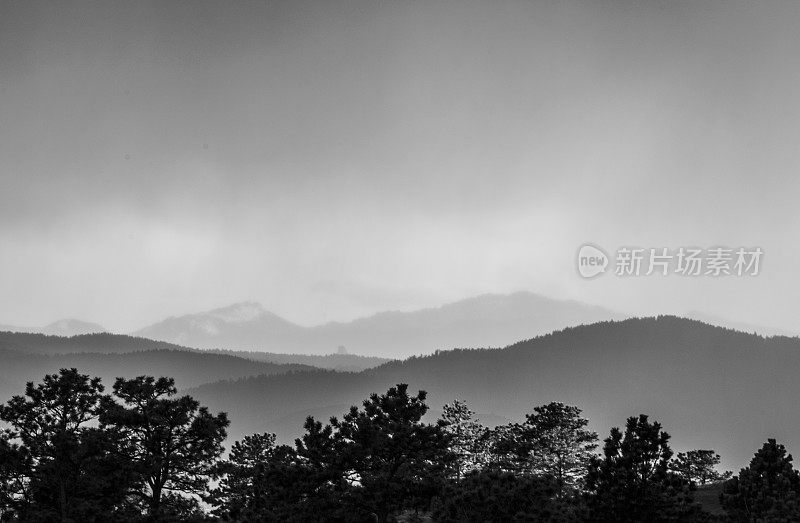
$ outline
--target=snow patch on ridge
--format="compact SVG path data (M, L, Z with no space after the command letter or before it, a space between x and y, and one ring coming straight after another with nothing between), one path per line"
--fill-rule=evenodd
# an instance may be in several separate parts
M243 323L253 321L263 316L267 313L261 304L254 302L243 302L224 308L215 310L210 312L209 316L213 317L228 323Z

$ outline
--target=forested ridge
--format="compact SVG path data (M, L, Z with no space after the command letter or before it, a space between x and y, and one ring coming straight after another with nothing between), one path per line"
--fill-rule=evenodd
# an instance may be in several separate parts
M168 349L103 354L87 352L39 353L5 347L4 387L21 362L36 361L26 372L48 368L27 384L18 381L0 410L0 509L5 520L42 521L790 521L799 519L800 480L786 448L794 445L792 406L769 398L790 397L797 385L791 377L800 361L797 339L751 335L669 316L600 323L567 329L498 349L459 349L388 363L356 373L251 361L232 355ZM204 383L207 369L235 378L187 389L178 383ZM273 375L253 376L263 364Z
M800 423L793 402L779 399L800 397L800 382L795 378L800 365L800 339L761 336L713 326L671 315L577 326L519 342L501 349L461 348L394 361L357 373L309 372L245 377L202 385L186 391L214 409L231 414L230 434L236 439L255 432L271 431L284 443L291 443L299 434L304 418L310 414L326 419L376 391L386 390L397 383L407 383L415 390L427 390L431 410L424 420L430 421L441 413L441 406L457 397L466 401L486 425L524 418L532 405L555 401L581 406L593 430L603 435L633 412L647 412L672 429L674 444L680 448L697 448L709 445L721 452L724 466L735 471L749 463L753 446L763 440L767 429L796 453Z

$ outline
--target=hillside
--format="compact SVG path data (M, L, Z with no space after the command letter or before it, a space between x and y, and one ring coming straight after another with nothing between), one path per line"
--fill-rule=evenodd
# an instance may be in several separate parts
M44 374L54 372L63 367L78 367L82 372L103 377L106 384L111 384L115 376L133 376L143 374L156 374L175 377L178 386L186 388L220 380L307 370L318 368L358 371L377 366L388 360L345 354L315 355L298 355L200 350L143 338L103 333L67 337L51 336L36 333L0 332L0 397L3 401L13 394L21 394L27 381L39 381Z
M800 420L793 403L784 399L800 396L800 384L795 376L800 368L800 339L781 337L767 338L703 324L697 321L668 316L599 323L569 329L514 344L503 349L455 350L389 363L354 375L320 371L251 378L204 385L189 392L213 408L228 411L233 421L232 438L256 431L276 431L285 441L299 434L306 413L342 414L341 405L357 404L371 392L380 391L399 381L429 392L429 404L434 410L458 397L466 400L476 412L518 420L536 405L556 400L580 406L603 438L611 426L621 425L630 414L646 413L659 420L672 435L675 449L714 448L722 454L725 467L736 469L748 462L756 448L768 437L777 437L792 451L800 450Z
M516 341L570 326L623 317L609 310L572 301L556 300L525 292L507 295L488 294L436 307L409 312L389 311L348 322L340 322L311 327L303 327L284 320L255 303L247 302L207 312L172 318L137 331L134 335L206 349L228 349L309 354L328 354L343 345L351 353L389 358L399 358L457 347L500 347Z
M774 326L758 324L733 320L710 314L704 313L700 311L690 311L682 316L709 324L744 332L758 334L765 336L796 336L797 334L793 331Z
M230 355L252 360L283 364L290 363L302 364L322 369L335 370L347 372L357 372L381 365L391 360L385 358L347 354L333 354L317 355L268 353L256 351L239 351L220 349L207 349L202 352Z
M107 332L107 329L98 324L74 319L60 319L42 327L23 327L0 324L0 331L5 331L25 333L34 333L59 336L73 336L85 334L100 333Z
M174 377L179 387L191 387L218 380L260 375L267 375L304 370L313 370L313 367L294 364L278 364L266 362L256 362L233 356L171 350L150 350L119 354L80 353L45 355L41 354L31 354L0 348L0 398L5 402L11 395L23 393L26 381L39 382L45 374L57 372L61 368L78 368L82 373L101 377L105 386L110 387L117 376L134 377L143 374Z
M46 355L89 352L94 353L117 354L142 351L185 351L209 354L220 354L254 361L278 364L296 364L327 369L358 371L377 366L388 361L387 359L347 354L309 355L220 350L200 350L169 343L131 336L106 333L89 334L69 337L51 336L36 333L6 332L0 331L0 348L30 354L39 354Z
M8 349L31 354L41 354L45 355L88 352L99 353L113 353L117 354L137 351L158 350L192 350L186 347L139 337L106 333L85 334L67 337L37 333L9 332L0 332L0 349Z

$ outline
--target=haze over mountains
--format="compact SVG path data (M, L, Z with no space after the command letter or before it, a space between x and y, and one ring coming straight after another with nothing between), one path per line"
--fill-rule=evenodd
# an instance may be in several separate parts
M792 452L800 449L800 416L788 398L800 397L800 338L762 337L672 316L596 322L533 337L543 325L530 318L530 334L518 336L523 340L501 349L456 349L394 362L355 355L270 354L220 350L199 350L161 341L107 333L64 337L25 333L0 332L0 394L4 399L23 392L25 381L37 381L62 367L76 367L85 373L101 376L108 387L116 377L146 374L174 376L179 387L214 409L228 412L232 420L229 443L252 432L276 432L285 442L297 436L307 414L323 418L341 414L351 405L360 403L370 392L380 392L401 381L428 392L433 417L444 403L464 398L487 425L519 420L535 406L556 400L582 407L600 435L637 413L648 413L674 435L675 449L714 448L722 454L727 468L738 468L750 459L753 448L768 437L778 437ZM484 299L413 313L391 313L362 320L379 341L395 334L403 334L409 352L414 350L413 340L429 340L446 332L442 318L451 318L452 338L480 334L478 327L465 323L477 311L490 311L480 326L503 325L502 307L487 308ZM222 328L240 322L259 325L258 319L275 320L256 306L248 306L249 314L214 313ZM416 338L400 329L400 318L421 326L424 335ZM507 309L509 328L524 328L525 319ZM339 327L345 335L357 322L330 325L327 334ZM530 303L529 296L516 297L522 304ZM341 338L334 338L328 343L335 346Z
M0 401L23 392L27 381L38 382L45 374L57 372L61 368L79 368L81 372L102 377L109 387L117 376L134 377L142 374L174 377L179 388L186 388L225 379L299 371L310 371L318 368L357 371L384 363L385 359L337 354L322 356L277 354L263 353L253 354L228 351L202 351L163 342L123 335L105 333L65 337L44 335L36 333L0 332Z
M426 389L433 414L456 398L464 399L487 423L499 419L521 420L535 406L556 400L581 407L602 438L612 426L620 426L628 416L644 413L659 421L673 437L673 449L712 448L723 454L724 466L735 470L749 462L753 452L767 437L776 437L792 451L800 451L800 415L790 398L800 397L800 338L764 337L730 330L683 318L666 316L599 323L576 327L518 343L502 349L455 350L393 362L355 374L321 371L254 377L203 385L188 392L214 409L228 411L232 419L231 435L235 438L254 432L275 432L287 442L300 434L304 418L310 414L323 419L344 413L349 405L357 405L373 391L383 391L397 382L408 383L413 390Z
M510 295L486 294L435 307L407 312L387 311L346 322L336 322L315 326L301 326L280 317L256 302L243 302L205 312L172 317L135 331L132 336L167 342L184 347L230 351L251 359L261 359L257 353L270 352L269 361L274 361L274 354L301 355L321 355L344 351L354 354L384 358L399 358L459 347L500 347L531 337L567 327L614 319L623 319L631 315L573 301L552 299L528 292L518 292ZM102 325L76 320L60 320L40 328L24 328L0 325L0 331L26 332L62 336L71 336L108 331ZM710 324L765 335L791 335L786 330L730 320L698 311L692 311L682 315ZM349 368L342 357L334 365L325 367L355 370L363 367L358 360Z
M690 311L683 316L697 320L707 324L719 326L743 332L754 333L766 336L797 336L797 332L782 328L773 326L761 325L743 321L737 321L698 311Z
M87 334L108 332L106 328L98 324L74 319L62 319L53 322L42 327L24 327L8 325L0 325L0 332L5 331L14 332L37 333L48 335L61 336L73 336Z
M266 310L259 303L247 302L206 312L171 318L137 331L134 335L200 348L221 348L305 354L324 354L334 352L341 345L352 353L393 358L399 358L457 347L497 347L570 326L625 317L610 310L573 301L555 300L527 292L520 292L508 295L487 294L436 307L409 312L390 311L347 322L337 322L310 327L296 325Z

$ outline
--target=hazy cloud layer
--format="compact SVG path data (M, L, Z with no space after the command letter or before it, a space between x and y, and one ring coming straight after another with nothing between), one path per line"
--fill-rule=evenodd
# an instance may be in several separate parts
M309 324L352 317L385 308L415 308L479 293L525 289L639 313L697 310L791 328L800 282L796 272L800 150L800 71L796 66L800 4L784 2L277 2L155 2L52 3L0 1L0 323L39 325L63 316L77 316L117 330L131 330L166 316L252 298L291 320ZM588 283L576 275L573 258L577 246L588 240L603 246L761 246L766 252L761 276L752 279L602 278Z

